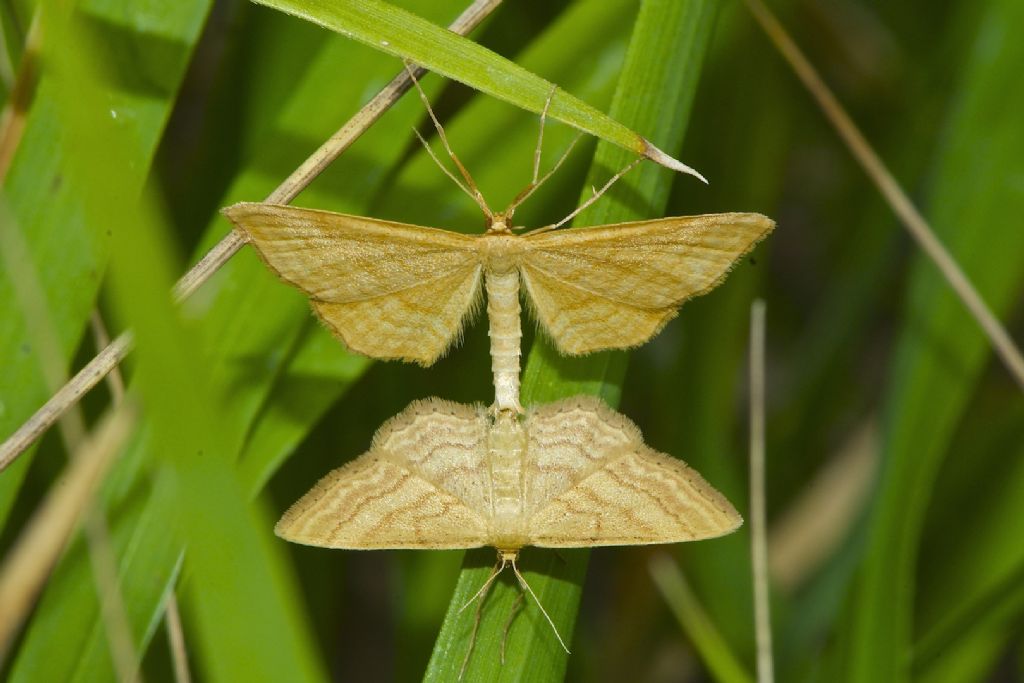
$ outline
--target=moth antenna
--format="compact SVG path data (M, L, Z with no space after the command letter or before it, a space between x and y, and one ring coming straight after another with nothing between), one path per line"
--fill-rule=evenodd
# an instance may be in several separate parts
M437 155L424 138L414 127L413 132L430 156L441 170L469 197L479 204L477 197L473 192L444 165L441 162Z
M554 224L536 229L523 234L524 236L553 230L558 228L570 221L596 201L617 181L643 160L643 157L639 157L627 165L608 180L602 188L596 192L572 212L560 221Z
M538 607L551 627L558 641L567 654L571 654L564 642L552 620L527 582L518 569L514 559L510 563L516 577L523 589L529 593L536 603Z
M509 632L514 619L522 605L524 597L524 592L519 592L513 604L503 630L503 637L501 642L500 655L501 664L504 665L505 661L506 646Z
M496 562L491 574L485 582L477 592L457 613L460 614L479 597L480 599L475 610L473 626L471 631L469 647L461 665L458 680L462 680L470 659L475 647L475 643L481 619L482 609L484 602L483 598L493 582L506 565L506 561L504 557L499 556L499 561Z
M421 99L445 149L453 162L466 182L466 186L459 184L465 192L471 196L489 219L493 218L493 213L490 209L472 177L451 148L444 130L433 110L425 93L419 83L409 62L405 60L404 65ZM440 164L436 156L431 152L433 159ZM449 171L445 170L449 177L454 177ZM422 137L417 134L422 142Z
M583 132L579 132L551 169L538 181L536 179L520 192L513 201L506 213L511 213L549 179L561 166L571 153L579 141L583 136Z

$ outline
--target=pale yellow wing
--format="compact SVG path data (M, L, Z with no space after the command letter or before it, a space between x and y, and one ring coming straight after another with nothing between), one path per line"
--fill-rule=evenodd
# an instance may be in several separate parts
M473 548L488 544L488 525L482 513L484 501L489 499L488 471L485 465L488 421L483 409L431 399L414 403L379 429L368 452L346 465L331 472L286 512L274 529L285 540L322 547L356 549L408 548L413 549Z
M679 217L606 226L540 233L523 238L526 245L521 262L522 278L539 321L562 352L575 355L611 348L624 348L642 344L659 331L687 299L703 294L719 284L734 264L774 227L774 222L758 213L729 213Z
M577 547L671 543L711 538L732 532L743 520L728 501L685 463L647 448L636 426L593 397L577 397L535 409L525 418L530 461L527 477L527 543L544 547Z
M448 231L302 208L256 203L240 203L222 211L256 249L266 264L282 279L310 295L314 309L331 330L353 350L375 358L407 360L430 366L459 336L468 315L480 297L481 265L476 238Z

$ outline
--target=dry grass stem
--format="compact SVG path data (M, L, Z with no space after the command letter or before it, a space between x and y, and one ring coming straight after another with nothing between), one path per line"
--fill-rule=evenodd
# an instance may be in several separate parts
M90 317L90 326L93 336L95 348L102 349L110 345L111 341L107 328L98 309L94 309ZM112 402L115 405L125 398L125 383L119 367L114 367L106 378L106 383L111 394Z
M45 404L0 446L0 473L5 469L71 407L77 403L80 398L102 380L127 354L133 343L133 337L129 331L121 335L105 348L69 381L60 387Z
M0 116L0 186L5 180L13 158L24 133L27 113L37 84L39 57L39 14L37 11L27 33L23 54L6 103ZM3 59L6 64L8 52L4 48Z
M989 308L956 261L950 254L820 76L776 18L760 0L747 0L747 5L759 24L817 102L825 115L910 234L935 265L988 337L992 346L1015 381L1024 391L1024 356L1006 330Z
M65 379L55 326L49 315L45 294L37 273L34 269L21 233L6 215L0 229L0 251L6 271L11 274L16 304L26 315L26 327L47 385L52 390L61 386ZM136 675L138 662L118 583L116 565L105 518L99 507L89 507L84 512L84 528L90 560L92 564L113 662L122 680L132 680ZM67 452L76 454L86 434L85 421L80 411L72 409L59 418L59 431ZM94 311L92 323L98 342L105 343L105 331L98 315Z
M139 670L140 658L136 650L120 586L117 561L105 516L99 505L88 504L84 511L83 529L87 540L90 561L98 594L98 600L112 660L119 680L123 683L142 682Z
M184 638L184 633L175 592L171 591L168 596L165 611L166 625L170 650L174 669L174 679L176 683L192 683L188 665L188 654Z
M116 367L132 348L134 339L127 330L102 350L0 446L0 473L6 468L73 405ZM404 68L389 84L331 137L275 190L267 198L268 202L280 203L290 201L379 118L412 85ZM178 281L174 288L175 298L179 301L189 296L205 282L238 251L245 242L236 231L231 231ZM453 22L449 29L464 36L474 28L500 4L501 0L476 0Z
M0 663L4 658L8 647L35 600L72 532L91 502L93 494L130 434L134 419L130 403L124 402L104 419L93 435L83 441L71 463L63 480L54 486L22 532L0 570Z
M760 683L773 683L774 679L766 533L765 464L765 327L766 307L763 300L755 300L751 308L750 347L750 502L751 542L757 658L757 678Z
M91 505L86 510L83 525L88 544L89 555L98 592L102 615L112 659L120 681L142 681L139 670L140 658L136 650L120 586L117 563L105 515L100 505ZM98 309L94 309L90 317L90 324L96 348L102 348L110 344L106 326ZM112 404L117 407L124 400L125 386L119 369L115 367L107 377L107 383L112 395ZM75 452L78 443L65 443L69 451ZM78 409L72 409L67 415L79 415Z

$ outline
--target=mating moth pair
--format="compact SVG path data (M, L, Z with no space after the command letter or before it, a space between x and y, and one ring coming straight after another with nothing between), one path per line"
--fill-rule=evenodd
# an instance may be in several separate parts
M773 228L774 222L760 214L734 213L660 219L559 231L563 222L524 233L511 222L515 208L538 187L539 139L532 181L505 212L493 213L453 152L431 111L441 140L466 184L441 167L485 212L487 230L475 235L287 206L243 202L223 211L278 277L306 292L318 317L351 349L372 357L432 364L453 344L486 291L495 399L489 410L435 399L415 402L379 429L368 452L326 476L286 512L274 530L285 539L309 545L350 549L465 549L488 545L497 548L500 563L477 595L481 596L508 563L525 590L531 593L514 562L525 545L554 548L670 543L711 538L734 531L743 521L729 502L682 461L648 449L634 424L593 397L577 397L524 410L519 401L521 342L520 297L524 295L541 328L562 353L573 355L640 345L657 333L685 301L719 285L733 265ZM589 203L633 165L616 175Z

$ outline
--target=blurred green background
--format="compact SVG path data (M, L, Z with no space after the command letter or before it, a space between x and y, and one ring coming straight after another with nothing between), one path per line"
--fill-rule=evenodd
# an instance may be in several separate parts
M0 287L0 437L11 433L51 394L45 370L74 371L95 354L89 316L97 307L113 332L136 328L139 349L124 366L131 392L146 410L138 429L98 494L129 637L145 680L174 681L164 611L171 592L181 604L192 673L197 680L414 680L459 668L465 649L434 647L460 574L461 552L342 552L290 546L272 536L272 521L323 474L366 450L375 428L414 399L434 395L463 402L489 402L492 394L485 324L470 326L462 345L432 368L369 361L346 353L311 316L303 296L277 282L245 248L175 315L165 294L172 281L229 230L216 210L235 201L262 199L400 69L399 60L279 12L237 0L82 0L65 26L61 7L16 0L1 4L0 86L6 104L20 104L0 131L12 155L2 181ZM709 177L710 187L651 166L610 192L604 219L757 210L778 220L778 229L712 293L692 303L649 345L584 366L581 377L639 425L651 447L685 459L747 515L746 353L750 302L767 301L769 543L777 678L784 681L1024 681L1024 399L976 325L910 240L740 2L589 0L518 1L501 8L471 37L622 121ZM1024 87L1023 3L1018 0L882 3L802 0L771 3L1016 340L1024 339ZM752 680L754 647L748 526L730 537L686 546L600 549L583 558L527 550L523 568L569 565L544 602L573 636L567 659L529 604L510 630L509 665L488 670L513 680L655 681ZM483 229L479 211L420 150L411 127L430 133L419 99L406 96L294 203L470 232ZM95 577L99 551L78 533L60 560L0 670L11 681L118 680ZM528 180L538 117L432 75L423 81L453 144L493 207L503 207ZM0 477L0 558L5 556L64 468L69 454L55 429ZM610 153L591 166L595 142L586 138L563 169L516 214L517 223L539 226L559 219L628 157ZM664 599L650 575L649 560L666 554L685 576L697 602ZM527 387L538 397L574 388L538 334L529 365L562 389ZM476 657L494 657L510 601L491 597ZM453 0L405 0L394 3L443 26L465 6ZM546 133L545 163L555 160L573 132L554 122ZM102 384L82 402L90 426L111 402ZM666 64L662 81L622 70L626 64ZM50 11L52 29L29 39L36 11ZM699 603L708 619L686 631L672 615L695 616ZM721 639L716 651L693 646L714 631Z

